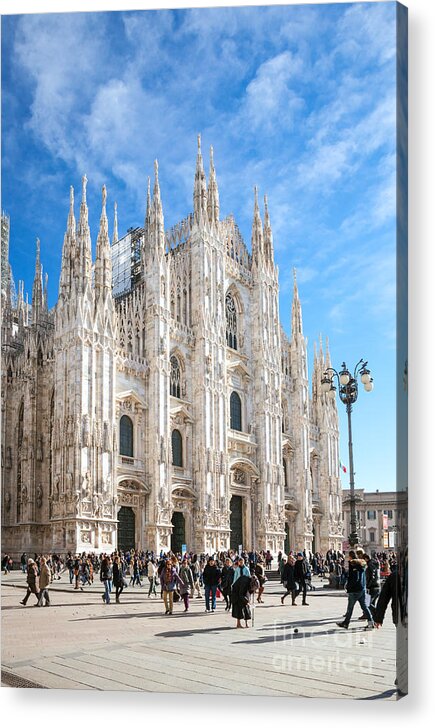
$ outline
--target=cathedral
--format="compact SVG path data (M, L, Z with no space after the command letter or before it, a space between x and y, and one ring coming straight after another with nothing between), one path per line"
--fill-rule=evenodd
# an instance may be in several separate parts
M207 181L199 138L191 213L171 230L166 230L156 161L152 196L149 181L144 225L119 238L116 209L110 242L105 189L93 263L84 176L77 222L72 188L64 238L57 305L49 309L38 240L34 280L30 304L21 283L15 296L9 264L2 277L2 550L16 556L22 552L110 552L118 548L211 552L233 548L285 550L293 548L323 551L341 546L342 534L337 403L321 392L320 381L330 355L320 344L314 354L310 387L300 299L295 274L290 339L281 327L278 302L279 284L267 198L261 215L255 188L250 252L233 217L221 218L218 185L211 148ZM7 218L2 218L2 253L8 242Z

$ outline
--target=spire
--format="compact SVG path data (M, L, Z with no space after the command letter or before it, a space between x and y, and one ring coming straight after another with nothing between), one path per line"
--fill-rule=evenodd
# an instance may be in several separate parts
M274 260L273 239L269 213L268 206L268 200L267 195L264 195L264 244L265 256L266 260L272 264Z
M294 267L293 271L294 283L294 287L292 307L292 335L294 339L299 335L303 335L301 305L299 297L296 275L296 270Z
M149 232L148 239L152 252L157 251L161 254L165 252L164 225L164 219L160 192L158 166L158 162L156 159L154 163L155 182L154 180L153 197L150 211Z
M117 203L115 200L114 207L114 220L113 235L112 242L113 244L118 242L118 224L117 207Z
M209 180L207 194L207 208L210 225L216 224L217 225L219 221L219 195L214 164L213 155L213 148L211 145L210 150L210 165Z
M36 244L36 254L35 273L32 291L32 322L36 324L39 322L43 306L43 296L42 273L40 258L40 241L37 237Z
M102 209L96 247L95 274L94 278L95 284L95 292L104 294L111 290L111 257L108 227L108 222L106 210L107 195L106 186L103 184L102 193Z
M74 189L71 185L70 190L70 204L68 213L66 230L63 244L61 270L59 288L59 298L69 298L74 272L74 267L76 255L76 222L74 212Z
M76 224L74 212L74 190L73 186L70 186L70 205L67 224L67 233L71 236L75 236L76 230Z
M203 162L201 150L201 137L199 133L197 137L198 148L194 184L193 202L194 204L194 220L198 225L204 222L207 217L207 196L206 179L203 166Z
M48 273L45 273L44 282L43 302L44 310L48 312Z
M80 215L77 232L79 255L79 277L82 291L84 291L87 284L91 282L92 257L90 232L88 220L88 211L86 195L87 178L85 174L82 178L82 198L80 208Z
M145 233L149 230L151 213L151 205L150 182L150 178L148 175L147 186L147 195L146 212L144 226L145 229Z
M263 228L259 210L258 199L258 189L255 185L254 190L254 214L253 218L251 242L252 252L252 258L258 265L263 255Z

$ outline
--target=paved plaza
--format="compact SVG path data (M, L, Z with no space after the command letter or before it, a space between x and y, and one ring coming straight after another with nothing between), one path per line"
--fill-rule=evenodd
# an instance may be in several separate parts
M254 625L247 629L235 629L235 620L226 612L221 598L214 614L205 614L204 599L192 599L190 613L184 614L182 604L176 603L173 616L165 616L161 598L147 598L148 580L143 581L144 586L125 589L120 604L105 605L101 598L102 588L99 581L81 591L73 591L66 573L50 589L52 607L34 608L35 598L32 594L25 608L19 604L25 593L25 576L17 571L2 577L2 685L53 688L227 694L375 699L395 699L395 631L389 607L383 629L364 632L358 604L348 631L340 630L334 623L344 615L347 601L345 593L324 589L321 581L315 578L316 590L308 594L310 607L292 607L290 596L281 607L282 586L272 580L266 584L265 603L254 608Z

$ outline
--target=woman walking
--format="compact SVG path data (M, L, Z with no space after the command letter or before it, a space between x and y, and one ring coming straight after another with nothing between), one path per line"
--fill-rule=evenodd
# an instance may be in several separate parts
M113 584L115 587L115 597L116 603L120 603L119 597L123 590L124 586L124 578L120 559L118 555L114 556L113 571Z
M173 611L174 592L176 589L177 584L182 583L176 570L172 565L171 561L168 559L162 572L160 578L164 602L166 611L165 612L166 615L172 615Z
M112 581L113 571L111 562L110 557L105 556L101 564L100 571L100 579L104 584L105 593L101 595L104 603L109 604L110 602L110 594Z
M180 595L183 599L185 608L185 612L189 612L189 596L192 591L193 594L193 579L191 570L189 566L187 557L184 557L179 573L179 577L181 581L180 588Z
M25 606L31 593L35 594L37 601L35 606L37 606L39 602L39 582L38 569L35 561L29 557L27 565L27 592L24 598L20 603Z

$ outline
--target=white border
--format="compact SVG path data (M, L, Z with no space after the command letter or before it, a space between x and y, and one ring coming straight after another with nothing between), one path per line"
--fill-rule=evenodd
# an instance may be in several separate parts
M408 0L409 16L409 97L410 115L409 158L410 223L409 232L410 268L409 288L410 298L409 363L410 377L410 489L411 497L410 520L411 542L410 609L410 695L399 703L366 701L363 716L354 701L278 699L176 694L164 698L172 703L170 709L163 708L161 694L114 693L49 691L20 691L2 688L0 692L1 714L5 724L23 725L26 718L47 723L61 721L65 728L85 722L94 725L110 720L112 724L137 718L141 724L154 721L192 725L208 723L233 726L239 722L245 724L255 716L258 722L276 720L307 725L320 721L322 726L336 726L351 717L352 724L359 723L399 727L409 723L410 717L428 725L434 693L431 677L433 668L434 577L430 535L434 530L432 515L434 480L432 471L434 392L433 342L434 336L434 255L435 239L433 222L434 194L434 132L435 126L433 82L435 35L434 30L435 2L431 0ZM146 8L273 4L266 2L212 2L126 2L124 8L119 0L94 0L56 3L47 0L1 0L1 14L8 14L86 10L142 9ZM210 650L214 646L210 637ZM298 4L290 2L274 4Z

